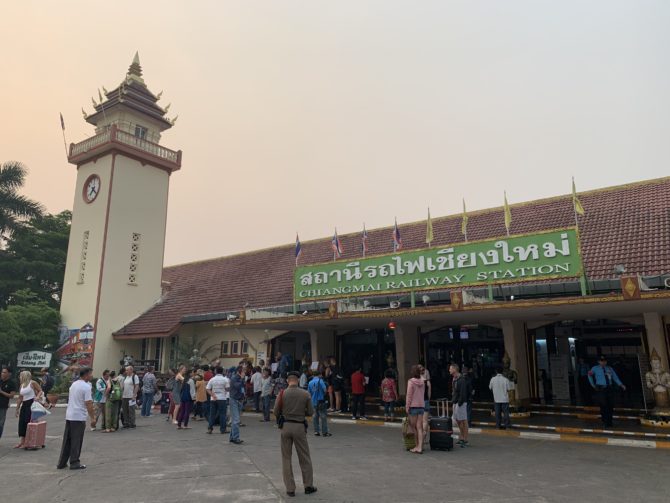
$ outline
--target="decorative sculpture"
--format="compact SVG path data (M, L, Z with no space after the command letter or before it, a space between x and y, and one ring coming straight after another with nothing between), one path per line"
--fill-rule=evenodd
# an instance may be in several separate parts
M646 373L645 378L647 387L653 390L655 402L655 411L662 411L667 414L670 407L670 399L669 395L670 387L670 373L663 368L659 354L654 347L650 359L651 370Z

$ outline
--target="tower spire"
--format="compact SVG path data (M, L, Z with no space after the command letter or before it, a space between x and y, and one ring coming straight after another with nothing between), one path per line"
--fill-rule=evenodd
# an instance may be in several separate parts
M127 75L129 78L143 82L142 75L142 68L140 63L139 54L137 50L131 64L129 67Z

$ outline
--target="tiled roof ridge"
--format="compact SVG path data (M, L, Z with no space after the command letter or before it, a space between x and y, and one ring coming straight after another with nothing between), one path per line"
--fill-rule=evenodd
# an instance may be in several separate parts
M239 257L263 253L274 250L291 249L295 247L295 242L286 244L269 246L268 247L236 253L229 255L225 255L176 264L164 267L164 271L173 270L178 268ZM666 176L600 188L577 192L578 197L587 196L607 192L630 189L635 187L670 182L670 176ZM538 204L543 204L571 198L572 193L565 194L508 204L513 209ZM467 211L468 217L502 211L504 206L497 206L477 210ZM432 217L433 222L446 221L462 217L462 213ZM399 228L414 226L423 223L427 219L423 219L410 222L398 223ZM303 246L309 244L323 242L331 238L325 236L301 242ZM368 229L368 233L393 229L393 225ZM361 231L339 234L340 237L349 237L359 235Z

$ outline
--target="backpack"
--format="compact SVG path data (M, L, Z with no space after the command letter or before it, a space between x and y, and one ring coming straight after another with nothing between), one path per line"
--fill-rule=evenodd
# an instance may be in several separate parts
M385 379L382 383L382 398L384 402L388 402L396 400L395 393L393 382L389 379Z
M112 388L110 393L109 398L112 401L117 401L121 400L122 396L122 391L121 387L115 379L112 384Z

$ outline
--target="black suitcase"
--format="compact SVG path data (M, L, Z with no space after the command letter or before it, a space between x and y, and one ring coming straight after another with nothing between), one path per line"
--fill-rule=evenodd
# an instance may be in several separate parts
M444 450L448 451L452 450L454 446L453 435L452 419L449 415L448 400L437 400L437 411L438 417L433 417L429 419L429 443L431 450Z

